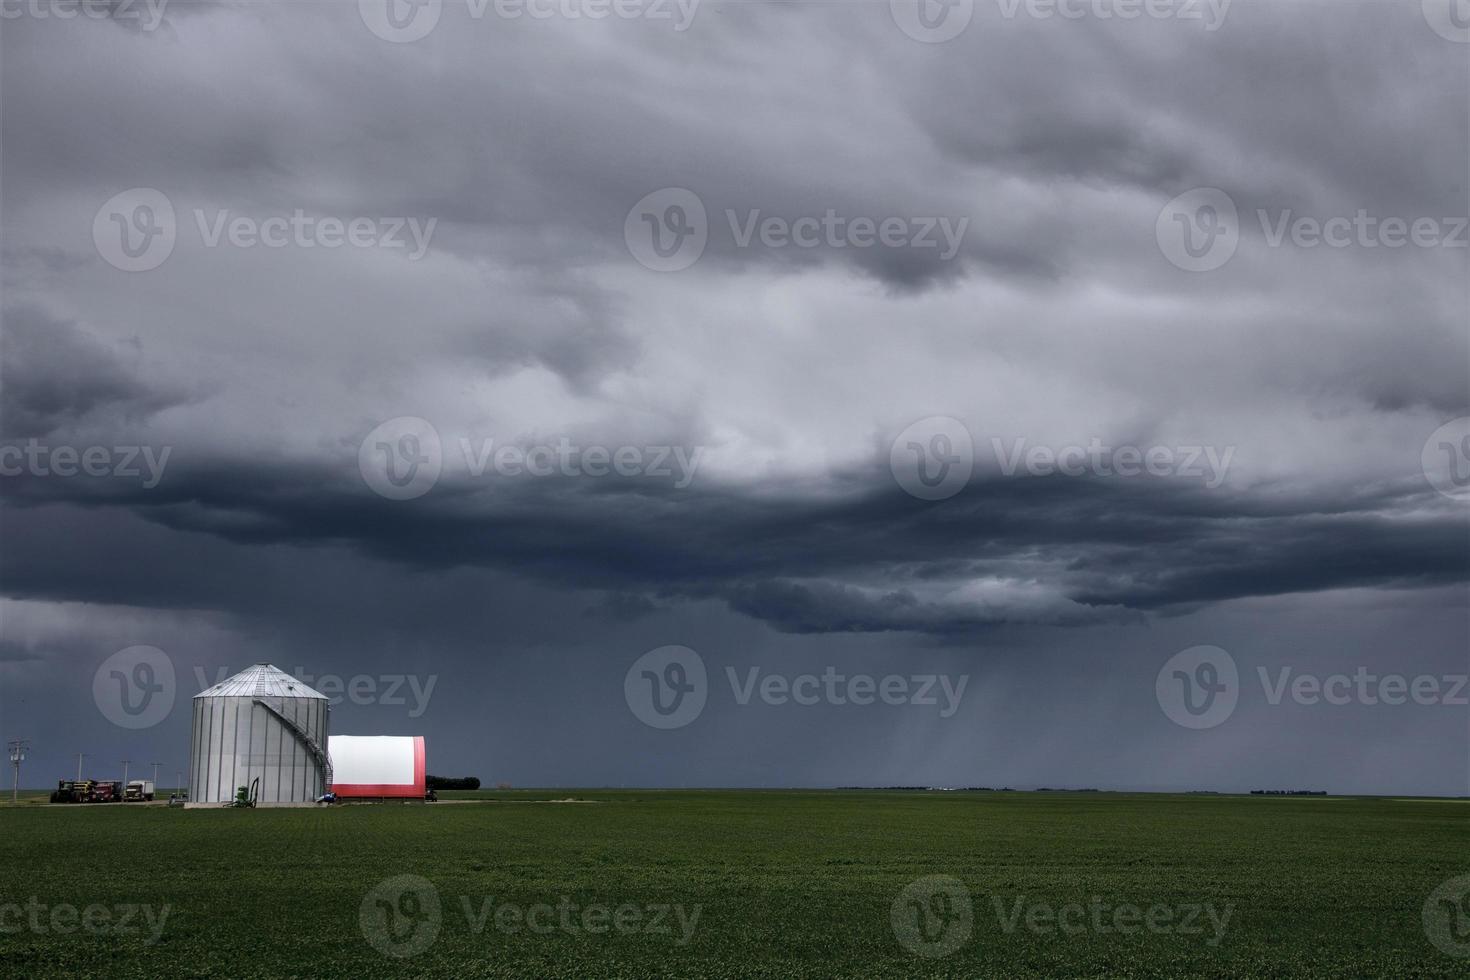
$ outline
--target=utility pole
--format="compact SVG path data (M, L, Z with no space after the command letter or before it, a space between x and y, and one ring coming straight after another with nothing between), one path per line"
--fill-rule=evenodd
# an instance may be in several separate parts
M12 796L12 805L18 803L18 787L20 767L26 756L26 751L29 746L29 740L18 738L8 741L9 757L14 769L14 778Z
M125 793L128 780L128 767L131 760L125 760L122 760L123 770L123 787Z
M182 770L176 770L176 781L175 792L179 792L182 791Z
M156 762L149 763L153 770L153 776L154 792L157 792L158 774L158 770L162 763Z
M78 753L78 763L76 781L80 782L82 778L82 771L83 759L87 757L84 753Z

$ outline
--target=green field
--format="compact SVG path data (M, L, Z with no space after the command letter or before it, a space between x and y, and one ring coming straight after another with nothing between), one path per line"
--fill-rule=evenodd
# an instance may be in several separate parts
M22 906L0 916L0 970L6 975L343 976L1035 976L1466 977L1470 960L1444 953L1427 939L1422 910L1436 886L1470 872L1470 802L1111 794L558 790L454 795L480 802L274 810L178 810L152 805L0 807L0 902ZM381 881L419 875L418 892ZM134 933L114 934L129 905ZM90 932L71 922L95 905ZM931 887L932 875L958 880Z

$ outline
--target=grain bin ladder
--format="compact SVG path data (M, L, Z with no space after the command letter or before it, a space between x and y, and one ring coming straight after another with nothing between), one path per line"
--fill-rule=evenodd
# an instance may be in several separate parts
M305 730L276 707L260 697L254 697L253 701L264 708L282 722L296 737L318 762L324 777L324 791L329 791L333 783L333 774L329 754Z

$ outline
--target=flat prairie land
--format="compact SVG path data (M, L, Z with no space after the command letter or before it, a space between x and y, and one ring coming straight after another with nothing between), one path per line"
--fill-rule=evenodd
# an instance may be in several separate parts
M125 804L0 807L0 972L7 976L354 977L379 976L676 977L1466 977L1470 971L1469 889L1470 801L1077 793L846 791L554 791L445 793L447 805L393 804L304 809L187 810Z

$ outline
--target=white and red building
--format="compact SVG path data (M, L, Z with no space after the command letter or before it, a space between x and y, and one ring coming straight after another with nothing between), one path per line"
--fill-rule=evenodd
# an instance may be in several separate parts
M425 742L423 736L347 736L333 735L328 738L332 777L331 791L339 798L424 798L426 785Z

